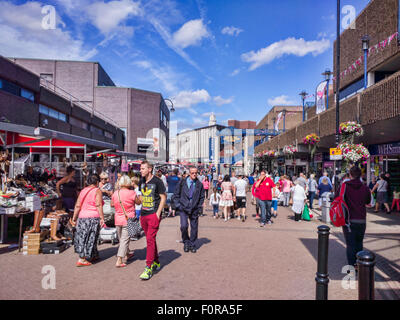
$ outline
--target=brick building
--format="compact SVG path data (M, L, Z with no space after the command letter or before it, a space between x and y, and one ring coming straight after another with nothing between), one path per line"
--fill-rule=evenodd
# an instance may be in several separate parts
M165 158L168 162L169 148L169 121L170 117L169 110L161 94L153 92L132 88L117 87L109 76L98 62L68 61L12 58L14 62L30 70L41 77L42 81L48 87L58 93L66 95L73 102L80 101L94 110L113 120L125 134L126 142L124 150L144 159L147 149L153 145L153 141L157 139L161 148L166 151Z
M341 51L340 70L341 74L340 89L340 117L339 122L352 121L357 121L362 124L365 134L356 141L368 147L372 157L365 168L369 180L372 174L377 175L383 172L391 171L393 178L393 185L400 185L400 131L399 127L400 115L400 48L398 42L399 14L399 0L372 0L358 16L355 22L357 28L345 30L341 35ZM329 148L335 147L336 119L335 100L332 94L329 100L329 109L315 116L315 110L310 109L307 121L270 140L256 147L256 152L267 150L282 150L285 145L293 144L297 146L299 151L295 156L300 159L308 159L308 148L302 144L303 137L314 132L321 137L315 161L317 173L325 169L330 170L334 167L327 154ZM367 34L370 38L367 68L368 72L368 88L364 91L364 65L361 38ZM296 166L296 161L290 163L296 172L309 170L309 163ZM278 168L277 161L270 159L264 159L271 162L271 169ZM334 70L336 70L335 48L333 52ZM336 84L334 80L334 89Z
M123 131L110 119L86 106L76 101L74 102L67 99L63 96L43 86L38 75L5 58L0 56L0 117L2 122L0 122L0 129L9 128L13 125L20 125L26 128L31 128L32 133L34 128L39 128L44 132L56 132L69 135L70 138L79 137L84 138L90 144L101 146L103 149L113 147L123 151L125 142Z

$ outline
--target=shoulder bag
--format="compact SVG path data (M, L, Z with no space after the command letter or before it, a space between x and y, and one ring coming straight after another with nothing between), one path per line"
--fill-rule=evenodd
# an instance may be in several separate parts
M120 196L120 190L118 190L118 197L120 205L122 209L127 220L127 222L128 234L130 238L134 238L139 236L141 232L141 227L139 219L135 216L134 218L129 218L121 201Z

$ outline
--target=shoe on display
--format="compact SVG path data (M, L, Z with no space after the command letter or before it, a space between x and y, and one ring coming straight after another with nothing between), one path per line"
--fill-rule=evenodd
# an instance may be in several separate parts
M147 266L146 266L145 270L143 272L140 276L140 279L145 280L149 280L152 276L152 268Z

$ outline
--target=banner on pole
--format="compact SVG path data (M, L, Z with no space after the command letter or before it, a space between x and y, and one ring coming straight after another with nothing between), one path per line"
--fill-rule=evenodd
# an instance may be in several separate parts
M316 93L316 114L318 114L325 111L326 109L326 95L327 85L327 81L323 81L317 86Z
M283 114L283 112L280 112L277 117L275 125L275 128L273 128L277 131L279 131L279 124L282 118Z

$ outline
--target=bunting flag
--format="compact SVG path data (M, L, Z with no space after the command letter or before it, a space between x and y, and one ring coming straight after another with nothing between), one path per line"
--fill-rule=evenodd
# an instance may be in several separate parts
M398 31L382 41L378 42L377 44L369 48L367 55L368 57L374 53L378 52L379 49L384 49L389 46L393 39L400 35ZM364 56L360 56L355 62L348 67L342 72L340 73L340 77L341 79L356 70L359 66L363 65ZM332 78L335 82L336 76Z

